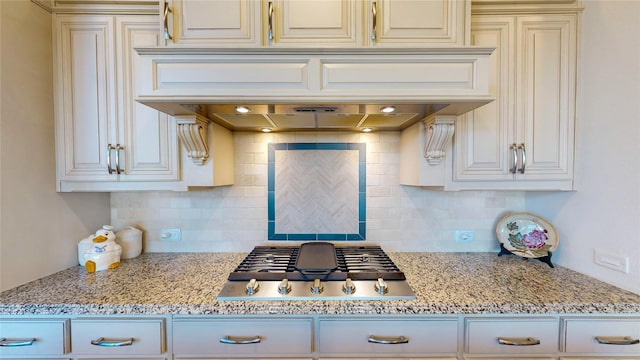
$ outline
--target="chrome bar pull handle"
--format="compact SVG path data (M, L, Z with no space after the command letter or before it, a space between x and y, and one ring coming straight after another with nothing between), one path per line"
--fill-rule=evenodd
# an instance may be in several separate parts
M12 347L27 346L31 346L36 340L36 338L20 338L12 339L4 338L0 338L0 347Z
M540 340L530 337L499 337L497 342L501 345L520 346L531 346L538 345L540 344Z
M114 148L111 144L108 144L106 152L106 156L107 168L109 174L113 174L113 170L114 171L111 164L111 153Z
M370 335L368 339L368 342L372 343L381 344L404 344L409 342L409 338L408 338L404 336L393 336L389 337L383 336Z
M91 345L106 347L116 347L129 346L133 345L134 340L133 338L119 339L113 339L109 340L102 337L99 338L95 340L91 340Z
M635 338L635 339L629 336L595 336L595 340L600 344L611 345L631 345L640 344L640 339Z
M169 4L167 0L165 0L164 3L163 19L164 35L164 39L167 40L173 40L173 38L169 32L168 23L168 17L169 13L172 13L172 10L170 9Z
M124 148L124 147L119 144L117 144L115 148L115 160L116 174L120 174L124 172L120 166L120 151L125 149Z
M258 335L254 336L250 336L248 337L240 336L226 336L222 338L219 339L220 343L229 344L253 344L260 343L262 339L262 337Z
M521 166L519 170L520 173L523 174L525 173L526 159L526 153L525 144L523 143L518 146L518 148L522 156L521 157Z
M273 1L269 1L268 4L268 32L267 36L269 41L272 41L274 36L273 35L273 16L274 10L273 5Z
M514 174L517 173L518 159L518 146L514 143L512 144L511 144L510 148L512 151L513 160L512 165L510 172Z
M376 41L377 39L377 4L374 0L374 2L372 2L372 27L371 40Z

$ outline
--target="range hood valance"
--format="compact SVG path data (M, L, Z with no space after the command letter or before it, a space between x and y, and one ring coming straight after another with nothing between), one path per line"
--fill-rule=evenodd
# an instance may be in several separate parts
M402 130L423 119L435 115L460 115L494 100L489 94L489 56L495 48L475 47L407 49L245 49L165 48L137 48L140 61L136 77L137 101L169 114L184 119L191 116L202 122L212 121L232 130L257 130L268 128L274 131L297 130L361 130L366 127L375 130ZM237 114L234 108L239 105L251 107L251 113ZM383 113L380 108L388 105L397 107L395 113Z

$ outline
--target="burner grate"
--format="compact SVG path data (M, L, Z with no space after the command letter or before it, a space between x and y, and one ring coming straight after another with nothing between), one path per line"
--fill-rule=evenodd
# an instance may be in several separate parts
M300 246L256 246L227 278L231 281L247 281L251 279L280 281L284 278L291 280L307 280L317 278L328 281L344 280L348 278L355 280L374 280L381 278L388 280L405 280L405 276L382 249L378 246L335 246L337 269L327 274L312 275L304 274L297 270L295 266L299 253Z

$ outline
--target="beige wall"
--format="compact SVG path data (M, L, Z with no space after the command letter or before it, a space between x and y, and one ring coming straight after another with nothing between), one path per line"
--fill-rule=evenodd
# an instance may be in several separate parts
M526 203L527 209L543 214L555 223L560 233L560 243L555 258L557 263L638 293L640 293L640 59L640 1L632 0L622 1L584 0L581 48L579 111L579 123L577 134L577 191L573 193L528 193ZM608 269L594 264L594 252L596 248L630 260L629 274Z
M51 14L27 0L0 0L0 221L0 290L8 289L77 264L76 243L109 220L109 194L59 194L55 192L54 130L52 84Z

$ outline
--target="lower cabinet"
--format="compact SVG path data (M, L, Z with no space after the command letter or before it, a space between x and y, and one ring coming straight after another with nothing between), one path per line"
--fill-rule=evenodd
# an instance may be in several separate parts
M37 319L9 318L0 318L0 358L4 359L9 358L45 357L50 358L62 357L70 352L70 323L68 319L45 318Z
M115 360L136 359L144 360L263 359L312 360L382 359L483 360L501 359L608 360L616 359L640 360L640 314L618 315L498 315L242 315L82 316L0 316L0 359L75 359Z
M589 359L598 356L608 358L619 356L640 360L640 317L627 318L623 317L596 318L590 317L563 317L562 322L562 332L561 337L564 344L564 351L568 356L561 359Z
M559 348L559 322L557 317L507 317L503 318L485 317L465 318L465 325L464 352L470 356L511 355L541 356L548 355L551 359L553 354L557 353Z
M398 357L409 358L414 357L437 356L441 358L455 359L458 347L458 320L456 316L443 318L418 316L408 317L358 317L340 316L338 317L321 317L318 321L318 351L321 355L333 358L337 356L362 356L366 358L381 357Z
M74 355L107 357L112 358L138 356L161 358L166 351L165 318L125 318L121 319L99 318L79 318L71 320L71 343Z
M309 317L276 318L252 317L173 317L173 350L175 359L235 357L254 358L280 356L288 358L305 358L300 356L312 354L313 349L312 337L313 331L313 319Z

